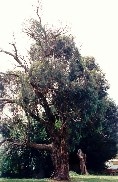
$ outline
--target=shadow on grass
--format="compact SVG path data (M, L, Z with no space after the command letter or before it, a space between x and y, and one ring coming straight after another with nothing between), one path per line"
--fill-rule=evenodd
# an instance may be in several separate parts
M3 178L5 179L1 178L0 177L0 182L49 182L49 180L45 179L7 179Z
M103 176L87 175L88 176L80 175L76 174L78 173L70 172L71 180L71 182L118 182L118 176ZM6 179L0 178L0 182L58 182L54 180L44 179Z

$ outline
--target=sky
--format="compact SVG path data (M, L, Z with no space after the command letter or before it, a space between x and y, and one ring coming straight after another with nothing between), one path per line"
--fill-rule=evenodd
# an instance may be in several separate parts
M118 0L42 0L42 9L41 13L43 18L43 22L50 25L59 26L63 26L67 24L75 38L75 40L79 48L81 47L81 54L87 56L94 56L97 62L105 74L110 86L109 94L112 99L118 104L118 51ZM15 35L18 46L22 53L25 51L28 44L28 41L22 31L23 22L27 19L32 17L36 17L35 11L35 7L37 3L37 0L0 0L0 48L3 48L7 50L10 50L9 42L13 42L13 32ZM4 71L8 69L13 69L15 62L7 56L0 54L0 71Z

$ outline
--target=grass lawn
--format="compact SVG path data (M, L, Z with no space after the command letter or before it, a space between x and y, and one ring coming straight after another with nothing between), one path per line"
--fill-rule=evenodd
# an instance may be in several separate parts
M71 182L118 182L118 176L101 176L89 175L87 176L79 175L73 172L70 172L71 180ZM6 179L0 178L0 182L55 182L57 181L46 179Z

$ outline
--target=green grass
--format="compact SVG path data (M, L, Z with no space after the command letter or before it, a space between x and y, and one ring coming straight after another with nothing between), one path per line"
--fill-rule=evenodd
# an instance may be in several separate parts
M73 172L70 172L71 180L71 182L118 182L118 176L104 176L90 175L86 176L82 175L79 175ZM0 182L55 182L57 181L46 179L6 179L0 178Z
M46 179L8 179L2 178L1 177L0 182L50 182L50 180Z

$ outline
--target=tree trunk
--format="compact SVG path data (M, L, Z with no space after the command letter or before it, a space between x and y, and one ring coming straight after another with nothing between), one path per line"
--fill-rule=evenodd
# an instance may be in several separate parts
M52 159L54 167L54 172L52 176L55 180L69 180L69 158L68 154L67 143L65 139L64 138L59 141L57 138L56 140L53 144L52 155Z
M79 149L77 155L79 157L80 163L80 168L81 174L88 175L88 172L86 166L86 154L83 153L81 149Z

